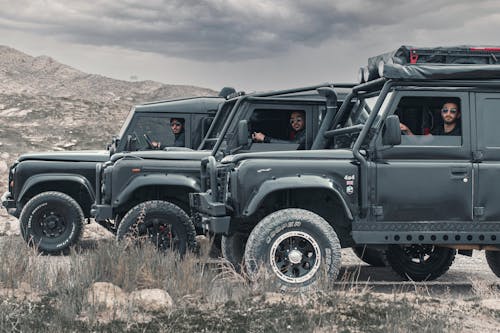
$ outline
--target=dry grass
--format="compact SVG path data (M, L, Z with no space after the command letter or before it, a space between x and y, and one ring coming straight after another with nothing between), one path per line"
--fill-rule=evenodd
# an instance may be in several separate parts
M202 255L197 256L189 254L181 261L176 255L159 253L151 245L129 246L112 242L101 242L93 249L74 251L68 256L53 257L41 256L24 244L21 239L3 237L0 246L0 287L14 291L28 284L40 298L9 296L4 293L0 300L0 331L19 332L33 331L44 332L105 331L216 332L354 332L358 331L381 332L439 332L457 330L459 321L450 320L453 304L428 296L427 292L378 294L373 292L364 284L356 282L356 274L344 276L344 281L334 286L325 278L321 278L311 291L301 294L283 294L269 281L250 283L225 263L214 263L208 256L208 248L201 249ZM175 306L171 312L153 314L149 320L140 322L135 319L132 309L114 321L103 323L97 320L101 308L86 301L86 291L95 282L110 282L128 292L140 289L157 288L166 290L172 296ZM477 285L478 292L484 293L484 287ZM473 304L469 309L466 305L464 311L474 311ZM81 321L82 314L86 315L86 321ZM490 314L494 319L499 313Z

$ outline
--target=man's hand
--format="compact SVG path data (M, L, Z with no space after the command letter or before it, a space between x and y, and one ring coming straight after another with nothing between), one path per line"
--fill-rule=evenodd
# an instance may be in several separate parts
M254 132L253 134L252 132L252 140L255 142L264 142L265 136L263 133L258 132Z
M413 134L409 128L404 124L402 123L400 123L400 129L404 134L409 135L413 135Z
M159 142L153 141L151 142L152 148L157 149L159 149L161 145L161 143Z

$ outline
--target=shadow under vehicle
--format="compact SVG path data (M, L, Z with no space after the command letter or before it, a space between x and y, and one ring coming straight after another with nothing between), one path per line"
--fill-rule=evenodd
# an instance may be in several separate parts
M108 229L117 234L118 239L131 236L150 239L161 248L176 247L181 253L191 246L195 246L195 228L188 216L189 210L189 193L200 192L200 172L202 159L212 155L219 159L227 155L255 151L271 151L297 150L300 145L289 140L291 128L290 115L297 110L304 113L306 122L303 148L307 149L311 146L329 107L330 100L322 91L331 93L332 89L329 83L284 90L246 94L237 94L225 101L202 142L199 151L140 151L114 156L107 162L97 167L96 185L99 189L93 211L94 217L103 224L108 220ZM280 140L273 143L257 143L246 145L252 132L261 132ZM337 91L341 99L346 96L353 84L339 84Z
M121 155L125 151L150 149L148 141L154 140L168 146L175 141L170 129L169 120L173 118L179 118L184 120L185 149L198 148L221 104L225 101L225 97L216 97L201 97L171 100L141 104L132 108L123 124L118 136L114 137L106 150L98 151L75 151L31 153L21 155L9 169L8 189L2 197L2 204L11 215L20 219L22 237L45 253L57 253L64 251L77 242L80 237L85 218L90 218L91 207L95 200L95 174L96 165Z
M324 272L330 278L336 278L341 264L341 248L359 246L377 250L395 271L405 278L417 281L436 279L448 270L457 253L471 256L473 250L485 250L489 267L500 277L500 183L500 135L497 128L500 121L500 66L495 64L500 47L481 50L481 60L476 59L468 64L435 64L382 62L379 67L379 76L355 87L339 109L332 108L326 116L310 151L261 152L225 156L219 163L212 155L202 162L202 192L190 194L190 203L195 212L195 221L205 230L222 235L228 259L236 265L243 263L250 278L257 278L263 270L284 288L300 288L312 285ZM441 107L451 101L458 106L460 135L429 135L444 126ZM403 122L415 135L401 135L400 126Z

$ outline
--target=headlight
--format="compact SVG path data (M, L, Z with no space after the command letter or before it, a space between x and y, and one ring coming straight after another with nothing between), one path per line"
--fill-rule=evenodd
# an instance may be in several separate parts
M370 72L370 70L368 66L365 66L364 69L364 78L365 82L369 82L371 78L370 75L371 77Z
M227 172L226 177L224 193L224 202L228 202L229 198L230 200L231 195L230 190L229 192L230 186L230 182L231 172Z
M385 64L383 60L381 60L378 65L378 73L380 78L384 77L384 68Z

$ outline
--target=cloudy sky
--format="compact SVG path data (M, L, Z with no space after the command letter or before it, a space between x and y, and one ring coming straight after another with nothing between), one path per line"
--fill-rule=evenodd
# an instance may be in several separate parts
M47 55L83 71L128 80L133 77L142 80L149 79L167 83L197 85L217 89L228 84L245 91L292 87L330 81L344 82L356 80L358 66L366 64L367 57L394 49L403 44L427 46L469 44L482 45L500 45L500 2L483 0L420 0L416 1L394 0L309 0L208 0L204 1L184 0L0 0L0 43L33 55Z

